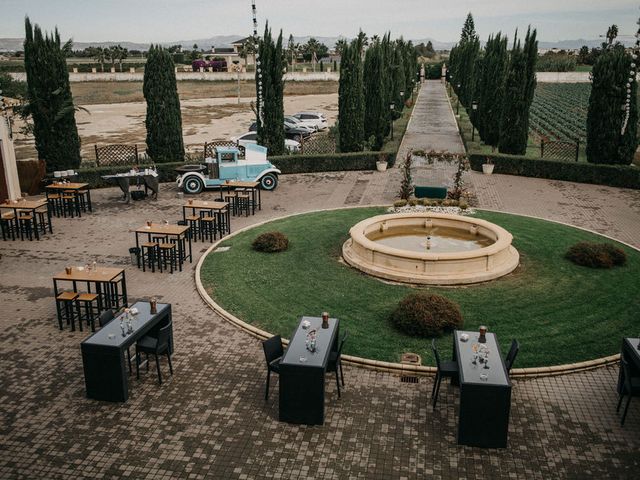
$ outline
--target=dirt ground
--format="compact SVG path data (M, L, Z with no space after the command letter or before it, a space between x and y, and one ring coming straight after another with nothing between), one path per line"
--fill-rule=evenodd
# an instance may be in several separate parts
M202 150L205 142L215 140L225 140L246 132L255 118L250 103L256 99L245 96L238 105L236 98L212 98L213 93L223 94L224 90L212 88L206 83L202 91L191 89L185 93L186 98L200 94L200 98L185 99L181 93L181 105L184 141L188 152L194 153ZM94 145L117 143L137 144L139 151L144 151L146 134L144 123L146 112L146 105L144 101L119 103L85 104L86 111L76 111L76 120L82 144L82 158L87 161L95 161ZM302 110L311 110L324 112L330 124L334 124L337 117L338 103L337 93L324 93L320 94L290 95L284 96L285 114L292 114ZM32 138L26 138L17 133L15 145L18 160L37 158ZM113 99L113 92L110 96L100 90L100 84L81 84L86 90L92 85L97 97ZM122 88L131 88L130 84L123 84L109 84L109 89ZM312 83L328 83L326 82L311 82L303 87L305 91L312 91ZM190 82L202 87L205 82ZM83 104L74 97L77 104ZM302 85L301 81L295 85Z

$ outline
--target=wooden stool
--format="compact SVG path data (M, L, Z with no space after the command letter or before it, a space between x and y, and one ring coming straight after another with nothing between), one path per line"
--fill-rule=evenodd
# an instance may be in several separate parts
M155 265L158 261L158 267L162 273L161 265L159 262L159 247L158 243L152 242L141 244L141 256L143 272L146 271L145 265L148 260L149 266L155 274Z
M79 316L79 324L82 325L83 320L87 322L87 325L91 327L92 332L95 332L95 321L98 317L101 309L100 306L100 299L98 295L93 293L83 293L78 295L77 299ZM83 306L84 308L84 315L83 312ZM95 310L94 307L94 302L95 304ZM82 330L81 326L80 330Z
M10 236L12 240L16 240L15 217L14 213L3 214L0 218L0 230L2 230L2 234L3 240L7 240L7 237Z
M173 273L175 268L177 268L177 260L176 243L163 243L159 245L159 261L162 265L166 270L167 262L168 260L170 268L170 273Z
M208 212L201 212L200 222L201 236L203 240L208 239L212 241L217 237L216 232L216 224L215 217L208 214Z
M47 198L48 206L50 212L57 217L63 216L63 211L62 196L57 193L53 194L48 194Z
M65 191L61 197L62 203L62 208L65 219L68 213L71 218L73 218L75 213L79 216L81 216L78 202L77 197L75 191Z
M79 307L75 300L79 297L77 292L66 291L59 294L56 298L56 304L59 326L61 331L63 328L62 320L66 320L67 324L71 324L72 331L75 331L75 319L80 317ZM82 330L82 325L79 321L81 332Z
M247 192L237 192L236 199L236 203L237 215L241 215L244 210L245 216L249 217L250 209L250 194Z
M51 224L50 220L48 207L41 207L41 208L34 210L38 218L38 229L44 234L46 234L47 228L51 234L52 232Z
M87 198L88 200L88 190L80 190L77 192L79 203L80 201L80 209L85 212L87 211L87 207L88 203Z
M229 192L224 195L224 201L227 202L231 212L235 217L237 210L236 199L237 201L237 194L234 190L233 192Z
M191 237L193 241L197 241L197 239L200 235L201 232L200 227L200 216L194 215L186 217L186 220L189 226L189 230Z
M18 227L20 235L21 240L24 240L24 236L26 235L30 241L33 240L33 216L29 214L19 213L18 216Z

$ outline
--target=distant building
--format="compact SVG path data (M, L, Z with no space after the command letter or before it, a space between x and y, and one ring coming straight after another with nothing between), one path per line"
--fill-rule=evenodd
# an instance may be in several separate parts
M231 43L230 47L218 47L212 46L210 52L211 53L204 54L205 59L211 59L215 57L223 58L227 63L229 71L235 62L239 62L240 65L244 66L246 61L247 65L254 65L254 59L253 55L248 55L246 59L241 58L240 53L241 48L244 43L253 37L245 37L243 38Z

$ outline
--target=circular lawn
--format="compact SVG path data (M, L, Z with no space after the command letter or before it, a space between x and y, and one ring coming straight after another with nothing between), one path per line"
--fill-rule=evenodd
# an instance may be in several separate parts
M547 221L496 212L478 211L475 216L500 225L514 235L513 244L520 254L520 266L511 274L491 282L461 287L418 287L385 283L351 268L341 261L341 249L351 226L365 218L386 212L384 208L356 208L310 213L276 220L241 233L222 242L220 246L230 249L209 253L202 266L201 280L209 295L225 309L246 322L268 331L289 338L302 315L319 316L323 310L340 319L342 331L350 331L344 354L397 363L403 352L414 352L422 356L423 365L434 365L429 339L408 337L391 326L389 317L401 298L417 289L442 295L459 304L463 317L465 330L476 330L482 323L496 334L505 355L512 338L517 338L521 346L515 367L535 367L571 363L603 357L619 352L622 337L639 335L640 297L637 293L637 280L640 276L640 252L620 244L628 259L625 266L608 269L594 269L578 266L565 259L564 254L571 245L581 241L617 243L592 233ZM277 230L288 236L290 244L287 251L279 253L259 253L250 248L252 242L260 233ZM452 347L451 333L437 340L442 358L450 358Z

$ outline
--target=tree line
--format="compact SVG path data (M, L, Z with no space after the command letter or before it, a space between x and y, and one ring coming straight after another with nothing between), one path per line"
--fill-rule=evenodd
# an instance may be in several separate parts
M517 30L512 43L500 32L490 35L483 49L475 29L473 17L469 12L462 29L460 41L451 49L447 79L461 103L470 113L470 119L484 143L498 149L500 153L522 155L526 153L529 131L529 110L534 98L538 57L537 31L529 27L523 39L519 39ZM635 61L622 45L614 42L617 35L617 28L614 24L607 33L607 39L595 61L592 73L592 90L590 96L587 123L587 160L593 163L630 164L637 145L637 125L638 115L636 101Z

